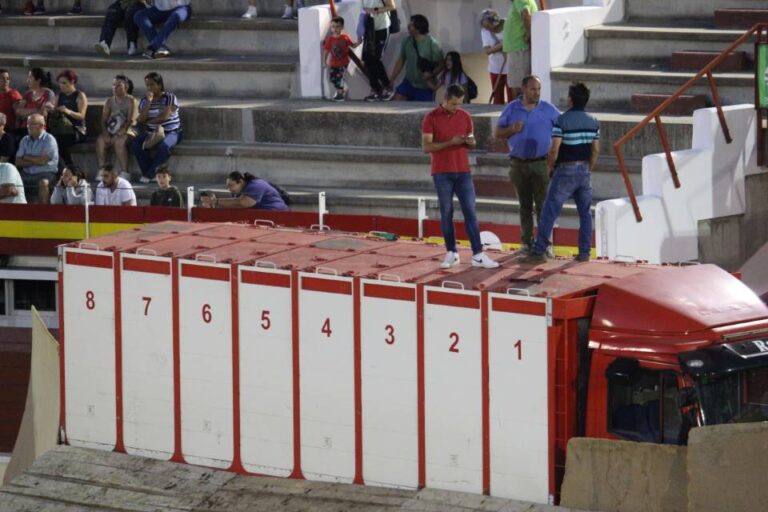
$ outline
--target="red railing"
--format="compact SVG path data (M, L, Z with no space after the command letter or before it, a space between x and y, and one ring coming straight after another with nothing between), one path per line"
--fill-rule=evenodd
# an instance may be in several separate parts
M654 119L673 181L676 189L681 186L664 126L661 120L661 114L684 93L698 82L702 77L706 76L712 96L712 100L717 110L719 120L726 142L730 144L732 139L725 117L716 84L713 75L713 71L731 53L738 47L746 42L756 33L760 34L757 40L761 40L764 31L768 32L768 24L756 24L710 62L680 88L617 141L613 146L637 222L641 222L642 218L622 152L622 146Z

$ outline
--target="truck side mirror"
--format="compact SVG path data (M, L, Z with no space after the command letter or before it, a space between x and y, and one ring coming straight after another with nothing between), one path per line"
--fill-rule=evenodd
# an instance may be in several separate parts
M623 382L627 383L631 382L639 367L639 363L636 359L624 358L618 358L607 367L605 372L606 378L610 380Z

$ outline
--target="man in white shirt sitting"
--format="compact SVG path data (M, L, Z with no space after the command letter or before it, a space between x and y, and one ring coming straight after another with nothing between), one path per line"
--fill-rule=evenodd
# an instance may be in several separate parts
M7 203L26 204L23 181L16 167L10 163L4 162L0 162L0 204Z
M137 206L136 196L130 182L118 176L118 171L112 165L108 164L101 167L100 174L101 181L98 185L95 196L95 205L99 206L103 205L110 206Z

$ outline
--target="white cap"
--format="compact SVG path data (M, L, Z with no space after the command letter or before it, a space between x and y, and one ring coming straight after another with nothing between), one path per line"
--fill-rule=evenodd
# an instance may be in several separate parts
M500 250L502 249L501 241L498 236L494 233L490 231L480 231L480 237L481 243L484 248Z

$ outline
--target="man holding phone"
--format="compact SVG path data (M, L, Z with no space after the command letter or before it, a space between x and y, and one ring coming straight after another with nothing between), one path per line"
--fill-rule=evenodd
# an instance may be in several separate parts
M463 87L457 84L452 84L446 90L443 102L425 116L422 126L422 149L431 155L431 171L437 194L441 217L441 227L446 247L446 256L440 267L446 270L460 263L453 222L453 195L457 196L462 210L466 230L473 252L471 263L474 267L495 268L500 265L487 256L483 251L475 208L475 192L469 165L468 150L476 147L477 142L473 133L473 123L470 115L460 108L466 93Z

